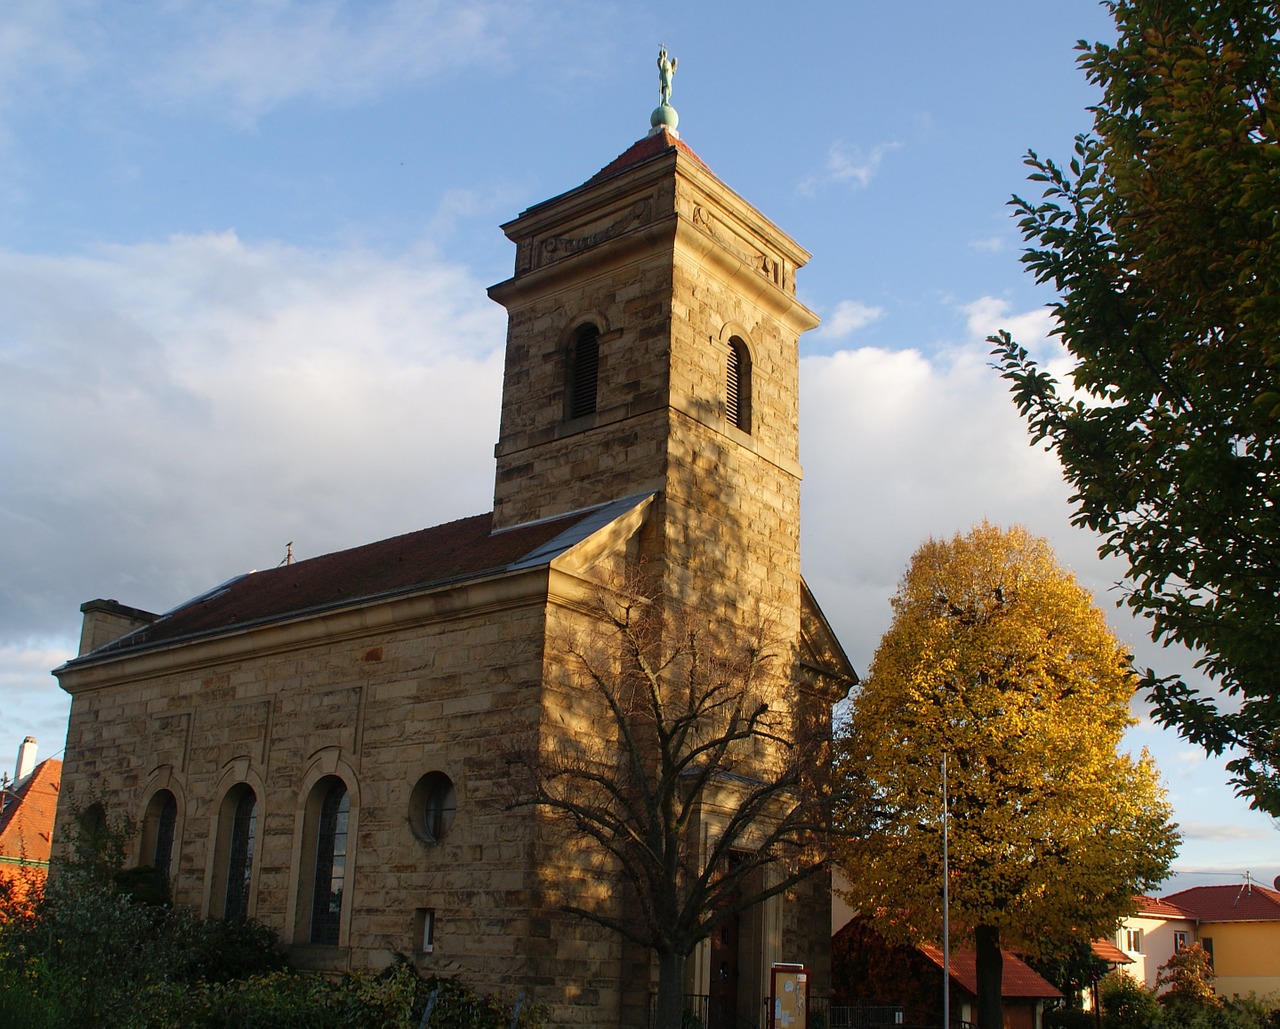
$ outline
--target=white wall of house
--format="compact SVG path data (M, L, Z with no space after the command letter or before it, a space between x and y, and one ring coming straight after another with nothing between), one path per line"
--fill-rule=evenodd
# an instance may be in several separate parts
M1179 946L1187 946L1195 942L1194 924L1190 919L1172 918L1140 914L1124 919L1116 935L1115 944L1133 960L1133 964L1125 966L1125 971L1151 989L1155 989L1159 967L1167 963Z

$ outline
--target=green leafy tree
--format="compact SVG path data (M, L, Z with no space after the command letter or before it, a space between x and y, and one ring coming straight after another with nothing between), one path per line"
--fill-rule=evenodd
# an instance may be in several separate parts
M1042 956L1028 956L1028 965L1064 994L1064 1003L1067 1008L1078 1009L1082 1007L1083 999L1092 988L1110 969L1109 964L1094 953L1089 940L1077 940Z
M1154 639L1189 646L1218 693L1148 669L1141 680L1157 719L1216 756L1227 752L1231 783L1258 808L1280 816L1280 698L1274 657L1280 650L1280 333L1280 6L1272 0L1105 0L1119 32L1115 44L1079 44L1081 67L1101 90L1092 133L1078 137L1067 167L1030 153L1031 180L1044 186L1041 200L1013 199L1029 247L1022 260L1038 281L1057 287L1053 329L1072 361L1066 386L1038 366L1006 332L990 339L1034 440L1056 452L1073 492L1074 520L1102 535L1101 553L1119 555L1129 563L1127 605L1151 619Z
M985 523L948 541L931 540L917 551L893 600L894 620L878 646L867 678L853 697L847 727L838 740L835 794L851 799L832 853L848 884L846 898L855 909L876 913L882 934L908 942L941 940L943 871L942 758L947 755L950 921L954 933L967 935L978 953L979 1029L1001 1026L1001 945L1031 955L1050 953L1112 931L1137 894L1164 879L1179 840L1155 768L1146 753L1136 760L1120 751L1134 680L1127 657L1087 592L1055 562L1047 543L1018 528L1005 531Z
M1116 970L1105 976L1099 984L1099 994L1104 1016L1103 1023L1104 1029L1159 1029L1163 1024L1162 1012L1154 992L1122 970Z

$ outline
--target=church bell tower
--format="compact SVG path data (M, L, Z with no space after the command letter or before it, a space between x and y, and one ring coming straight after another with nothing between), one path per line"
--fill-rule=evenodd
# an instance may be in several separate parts
M509 313L493 524L498 529L637 494L658 494L658 547L670 575L700 595L712 587L734 607L746 596L799 613L798 338L819 319L795 298L795 277L810 255L717 177L679 136L667 72L649 133L579 187L532 207L502 228L516 246L515 275L488 291Z

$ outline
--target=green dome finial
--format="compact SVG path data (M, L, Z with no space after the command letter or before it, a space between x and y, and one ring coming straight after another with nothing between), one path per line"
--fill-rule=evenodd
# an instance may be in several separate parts
M677 112L669 103L672 89L672 82L677 66L677 59L668 55L665 45L661 45L657 63L659 71L660 95L660 104L651 114L651 134L665 129L678 138L677 128L679 119Z

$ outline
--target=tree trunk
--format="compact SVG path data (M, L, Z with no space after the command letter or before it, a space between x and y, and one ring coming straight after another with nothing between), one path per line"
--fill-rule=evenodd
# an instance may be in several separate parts
M978 926L975 931L977 995L977 1029L1003 1029L1002 980L1003 963L999 940L999 928L991 926Z
M686 955L672 952L659 953L659 974L654 1029L680 1029L684 1005L684 975Z

